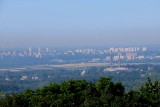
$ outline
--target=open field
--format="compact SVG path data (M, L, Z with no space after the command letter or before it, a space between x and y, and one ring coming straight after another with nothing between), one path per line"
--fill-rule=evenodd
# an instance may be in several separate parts
M111 64L107 63L80 63L76 64L70 64L56 65L51 65L51 67L65 68L73 68L84 67L89 66L87 67L96 66L109 66Z
M57 68L62 68L67 69L74 68L89 67L95 67L93 66L98 67L102 67L100 66L109 67L110 65L110 63L77 63L75 64L64 64L50 65L41 65L29 66L17 68L0 68L0 72L3 71L17 72L29 70L51 70ZM127 65L129 64L130 65L135 65L146 64L144 63L124 63L120 65L124 66ZM149 63L155 65L160 65L160 63ZM119 66L119 65L118 63L114 63L113 66Z

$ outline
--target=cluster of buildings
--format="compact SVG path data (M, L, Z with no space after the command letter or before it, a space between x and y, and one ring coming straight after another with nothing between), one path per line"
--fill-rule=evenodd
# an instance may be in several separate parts
M124 47L120 48L110 48L109 50L113 52L132 52L143 51L147 51L147 48L145 47L130 47L122 48Z
M11 51L7 50L8 51L0 51L0 59L3 59L3 57L11 56L12 57L28 57L41 58L45 56L51 56L53 61L55 56L62 55L60 56L66 55L71 57L77 55L92 55L96 56L97 55L101 55L106 56L105 60L110 60L112 56L112 60L116 61L120 59L123 60L133 60L138 59L140 60L145 58L145 56L144 54L140 54L138 53L143 53L147 51L147 48L145 47L127 47L115 48L101 49L80 49L64 50L58 51L53 49L45 48L33 48L29 47L26 51L26 49L22 50L14 51L16 50ZM101 59L96 57L97 58L93 58L92 62L97 62Z
M7 56L16 57L32 57L41 58L42 57L42 53L50 52L49 51L49 50L47 47L45 51L41 51L41 49L39 48L35 50L32 50L31 46L30 48L29 46L28 50L11 50L13 51L10 50L0 51L0 56L2 60L4 56L5 57L9 57Z
M113 55L109 56L108 57L107 55L106 60L110 60L112 56L112 60L117 61L120 59L121 60L128 60L129 61L138 59L139 60L146 58L145 57L145 55L139 55L136 53L122 53L124 54L121 53L119 54L111 56Z
M24 75L20 77L19 80L23 80L22 81L30 79L34 80L38 80L40 78L37 76L28 77L27 75ZM13 80L8 77L6 77L5 80L7 81L11 81Z
M106 60L111 60L111 59L115 61L122 60L129 60L127 61L132 60L138 59L139 60L146 58L145 57L145 55L141 54L138 53L142 52L143 52L143 53L147 51L147 48L145 47L139 48L141 47L130 47L126 48L111 48L109 49L110 53L110 56L108 56L107 55Z

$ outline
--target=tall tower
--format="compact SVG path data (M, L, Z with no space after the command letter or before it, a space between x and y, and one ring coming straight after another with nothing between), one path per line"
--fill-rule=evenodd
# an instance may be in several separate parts
M29 47L28 50L30 53L32 51L31 47Z
M31 56L32 56L32 48L30 46L28 49L28 55Z
M112 57L112 49L110 52L110 65L112 69L113 61L112 63L113 58Z
M37 58L41 58L42 57L41 53L41 49L39 47L37 53Z
M119 49L118 51L118 59L119 67L121 67L121 54Z
M46 48L46 52L49 52L49 48Z

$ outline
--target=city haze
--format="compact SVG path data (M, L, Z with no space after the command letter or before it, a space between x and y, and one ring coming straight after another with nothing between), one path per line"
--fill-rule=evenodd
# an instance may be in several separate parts
M49 1L36 0L32 1L8 0L2 0L0 3L0 46L10 46L14 47L33 46L66 47L78 47L99 46L132 45L142 45L159 44L160 36L160 25L160 13L159 0L149 1L151 0L145 0L137 1L139 0L129 1L125 0L121 1L109 1L103 0L99 1L93 0L87 0L76 1L72 0L66 1L65 0L53 1L49 0Z

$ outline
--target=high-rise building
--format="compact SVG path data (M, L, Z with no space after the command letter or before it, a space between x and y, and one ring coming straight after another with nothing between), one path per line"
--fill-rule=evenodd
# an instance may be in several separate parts
M122 54L120 53L120 49L118 55L118 61L119 59L118 63L119 61L119 68L121 65L121 58Z
M31 47L29 47L28 50L30 53L32 51Z
M110 48L110 51L114 52L114 48Z
M41 58L42 57L41 53L41 49L39 48L38 47L38 51L36 55L37 58Z
M144 47L143 46L142 51L147 51L147 49L148 48Z
M46 48L46 52L49 52L49 48Z
M110 65L112 69L112 62L113 64L112 60L113 62L112 53L112 49L110 52Z
M28 49L28 55L31 56L32 56L32 48L30 46Z

